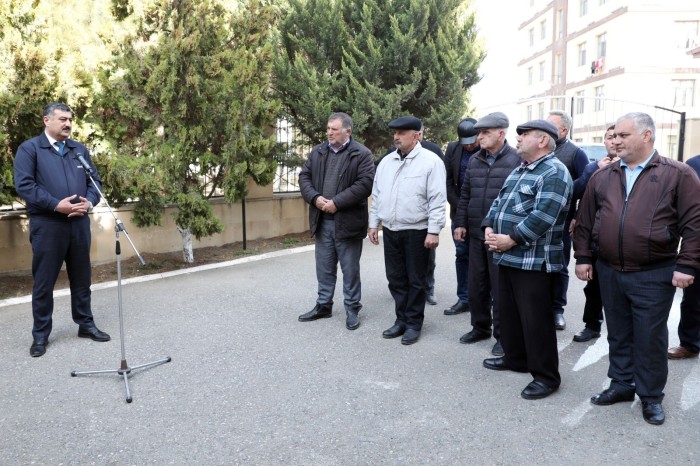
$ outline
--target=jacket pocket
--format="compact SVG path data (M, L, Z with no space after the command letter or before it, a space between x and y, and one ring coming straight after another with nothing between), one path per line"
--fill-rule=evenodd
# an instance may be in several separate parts
M534 207L536 195L530 185L521 185L518 190L515 196L515 203L513 207L514 212L522 214L525 214L531 211Z

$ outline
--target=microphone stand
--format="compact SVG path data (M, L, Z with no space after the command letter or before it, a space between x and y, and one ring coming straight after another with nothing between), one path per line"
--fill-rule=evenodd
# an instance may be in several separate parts
M104 202L115 221L116 247L117 279L117 288L121 349L121 363L119 369L86 371L72 371L70 376L74 377L82 375L115 373L122 377L124 382L126 393L126 402L130 404L133 400L131 395L128 378L132 371L134 370L147 368L171 362L170 356L155 361L131 367L127 364L125 348L124 322L122 304L121 261L121 250L119 238L120 232L123 232L134 251L141 265L145 265L145 262L130 238L123 224L116 216L113 210L107 201L99 187L95 182L92 176L92 169L85 159L79 154L74 157L84 169L90 180Z

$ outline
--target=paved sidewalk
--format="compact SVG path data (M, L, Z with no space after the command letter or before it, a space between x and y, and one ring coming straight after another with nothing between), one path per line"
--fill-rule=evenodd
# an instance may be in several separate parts
M531 378L528 374L492 372L481 367L495 340L464 346L457 341L469 328L469 314L447 317L441 311L456 301L452 243L446 230L438 247L436 296L440 304L426 308L426 320L421 340L411 347L381 337L381 332L393 323L393 304L386 285L381 247L366 242L362 262L364 308L361 327L353 332L345 330L341 286L337 287L334 317L310 323L298 323L297 316L313 307L316 288L313 247L242 259L230 265L125 282L123 289L126 359L131 367L170 355L171 363L131 373L129 380L134 403L126 404L123 380L114 373L71 378L73 370L118 369L121 358L116 288L112 284L93 287L93 306L98 326L112 335L112 342L99 343L77 338L66 294L57 298L53 332L46 356L29 358L31 307L28 299L0 303L1 396L0 429L0 465L51 464L188 464L408 465L503 464L700 464L700 363L696 360L671 362L665 402L667 422L658 428L642 421L640 401L607 407L592 406L587 399L607 384L607 343L604 337L592 343L571 343L572 336L582 328L583 284L572 277L566 330L558 333L562 388L545 400L526 401L518 395ZM669 324L671 344L677 344L678 294Z

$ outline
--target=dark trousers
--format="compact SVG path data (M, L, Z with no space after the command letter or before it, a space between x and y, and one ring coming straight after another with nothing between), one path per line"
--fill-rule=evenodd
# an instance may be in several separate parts
M433 294L435 285L435 277L434 273L436 268L436 249L429 249L429 253L427 269L426 278L426 294Z
M678 328L678 333L681 345L691 351L696 353L700 352L700 277L696 277L695 282L690 286L683 290L683 296L680 307L680 322Z
M595 331L599 332L601 329L603 321L603 305L600 290L600 282L595 260L593 263L593 276L591 280L587 281L583 291L586 298L583 314L583 321L586 327Z
M559 273L554 274L554 287L552 309L555 313L562 314L567 303L567 296L569 280L569 274L568 267L570 262L571 244L571 237L569 233L569 230L571 219L567 219L565 223L562 240L563 242L563 267Z
M322 218L315 235L315 249L316 271L318 286L318 293L317 304L333 306L333 301L337 279L337 268L339 262L343 275L343 290L345 311L359 312L362 308L361 297L360 262L363 246L363 239L337 240L335 233L335 223L333 219L326 219Z
M425 248L424 243L428 230L406 230L394 231L383 228L385 266L389 289L395 301L396 324L417 330L421 330L424 318L426 277L429 257L429 249Z
M469 303L469 268L470 240L469 235L466 235L465 241L454 240L455 248L455 263L457 286L457 294L459 303ZM453 224L451 229L454 234L455 225Z
M480 332L491 333L493 324L493 334L496 339L500 339L500 324L497 292L498 288L498 266L493 263L493 254L488 249L483 240L472 238L469 244L469 287L471 322L472 327Z
M597 265L608 333L610 367L608 373L612 387L622 391L636 391L642 401L661 401L668 374L668 361L667 357L668 339L667 321L676 289L672 284L672 277L675 266L671 266L637 272L618 272L599 258Z
M535 380L552 387L559 387L561 379L558 369L558 354L554 315L551 311L551 305L554 275L543 271L531 271L499 266L498 271L498 300L501 319L501 343L505 354L504 359L507 366L513 370L530 372Z
M65 262L70 285L71 297L71 309L74 322L83 327L94 326L91 308L91 282L90 245L91 241L89 220L88 216L74 218L66 220L58 220L35 216L30 218L30 240L32 248L32 272L34 281L32 297L32 307L34 323L32 333L35 340L47 340L52 330L52 315L54 306L53 291L59 273L64 262Z

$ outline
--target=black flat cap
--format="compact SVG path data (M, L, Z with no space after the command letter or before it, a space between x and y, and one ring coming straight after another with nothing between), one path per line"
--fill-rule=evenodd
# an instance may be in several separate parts
M422 127L422 123L421 120L413 116L403 116L389 122L388 127L394 129L399 129L421 131Z
M516 131L518 135L530 130L539 130L544 132L548 134L556 141L559 137L558 129L554 124L547 120L539 119L535 119L537 120L532 120L518 126L517 125Z
M500 112L493 112L479 119L473 128L479 130L493 128L509 128L509 119L504 113Z

